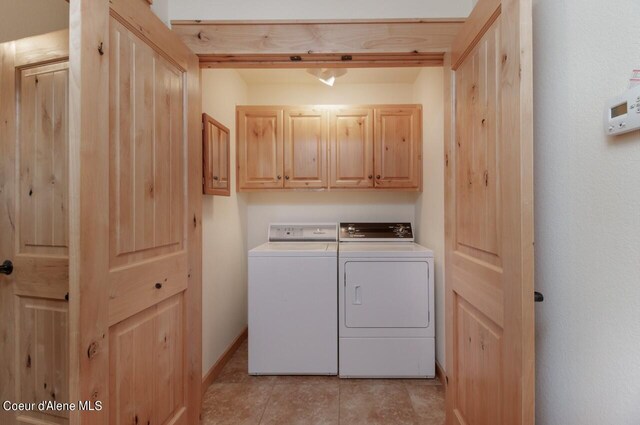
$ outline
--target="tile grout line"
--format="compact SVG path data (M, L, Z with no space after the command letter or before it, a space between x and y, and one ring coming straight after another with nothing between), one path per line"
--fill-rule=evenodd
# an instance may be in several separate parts
M264 415L272 397L273 392L275 385L275 381L271 384L269 392L269 396L266 402L265 403L262 413L258 422L258 425L259 425L262 423L264 416Z

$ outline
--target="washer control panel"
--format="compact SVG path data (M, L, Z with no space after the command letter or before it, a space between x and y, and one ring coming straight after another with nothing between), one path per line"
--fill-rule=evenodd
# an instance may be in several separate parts
M300 224L278 223L273 223L269 225L269 231L268 238L269 242L281 242L288 241L292 242L337 241L337 223L312 223Z
M630 89L625 93L610 100L605 108L604 115L604 119L605 133L609 135L616 135L625 133L640 129L640 85Z

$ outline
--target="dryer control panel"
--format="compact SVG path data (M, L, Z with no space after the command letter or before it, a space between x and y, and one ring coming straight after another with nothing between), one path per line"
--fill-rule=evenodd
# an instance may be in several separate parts
M365 223L344 222L340 224L340 241L392 242L396 241L413 242L414 238L412 224L408 222L403 222Z
M268 238L269 242L307 242L322 241L337 242L337 223L307 223L303 224L281 223L273 223L269 225L269 231Z

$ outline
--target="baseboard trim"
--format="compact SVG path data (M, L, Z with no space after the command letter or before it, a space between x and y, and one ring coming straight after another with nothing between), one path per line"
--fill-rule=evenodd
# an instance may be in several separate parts
M436 360L436 376L440 381L445 388L445 392L448 384L444 370L440 364Z
M203 378L202 383L202 393L204 394L209 387L220 374L223 368L248 336L248 329L246 326L242 331L220 357Z

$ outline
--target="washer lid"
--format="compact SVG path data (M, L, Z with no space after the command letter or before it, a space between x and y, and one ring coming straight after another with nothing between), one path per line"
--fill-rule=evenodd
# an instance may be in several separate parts
M337 243L317 242L267 242L249 251L249 257L337 257Z
M340 258L433 258L433 251L415 243L411 242L384 242L380 243L376 242L344 242L339 244L339 252Z

